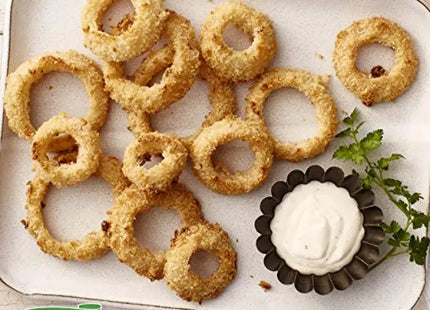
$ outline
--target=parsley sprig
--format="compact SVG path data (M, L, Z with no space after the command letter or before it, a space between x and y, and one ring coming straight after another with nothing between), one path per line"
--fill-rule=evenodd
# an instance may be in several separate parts
M359 139L359 132L364 122L358 122L359 113L356 108L351 114L342 121L349 127L337 134L336 138L349 138L353 143L339 147L332 157L344 161L351 161L358 165L366 164L364 169L365 175L363 182L363 188L370 189L375 185L383 190L389 199L405 216L405 223L403 227L396 221L391 221L391 223L380 223L388 237L387 243L392 248L374 265L370 268L374 268L388 259L403 254L409 254L410 261L420 265L424 264L430 241L428 237L419 237L410 233L410 228L417 229L424 227L428 228L430 220L429 216L417 210L413 207L417 202L423 199L421 193L411 192L408 187L399 180L391 178L385 176L385 173L393 162L405 158L400 154L394 154L371 161L368 154L377 149L382 145L383 136L384 132L381 128L368 133L363 138ZM358 174L355 170L354 173Z

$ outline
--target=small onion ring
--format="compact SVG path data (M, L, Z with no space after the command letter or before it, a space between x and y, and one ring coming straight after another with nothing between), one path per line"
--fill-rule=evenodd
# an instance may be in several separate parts
M180 139L189 150L192 144L203 128L207 127L229 115L233 115L236 111L236 102L234 88L233 84L227 83L220 80L206 64L203 59L201 63L199 76L209 84L209 92L208 97L211 105L211 109L201 126L195 133L189 136ZM166 69L173 61L174 52L167 46L150 54L142 63L135 73L135 82L141 85L147 85L156 74ZM130 128L137 136L148 131L148 127L140 125L148 123L145 118L140 122L138 121L147 114L129 113Z
M172 66L167 69L163 75L162 81L150 87L146 86L142 86L125 78L123 74L124 69L122 63L116 62L104 62L102 68L106 83L106 89L110 92L111 98L120 103L123 109L128 112L133 112L141 110L150 113L154 113L164 109L184 96L192 86L198 73L200 64L199 59L199 53L196 47L197 45L193 28L188 20L173 12L169 12L169 17L167 21L164 34L169 40L168 44L174 51Z
M304 70L296 69L288 69L278 68L265 73L256 83L251 89L249 94L246 99L246 118L252 120L264 120L263 110L265 101L272 91L285 87L292 87L297 89L306 95L316 107L317 118L320 124L319 133L314 137L299 142L295 144L286 142L282 142L278 140L270 133L271 138L274 142L275 157L281 159L296 162L306 159L315 157L324 151L327 145L331 142L335 135L339 123L337 117L337 108L335 103L328 91L328 76L314 76Z
M208 187L214 191L223 194L236 195L246 193L252 191L265 181L273 163L273 147L269 136L266 129L261 122L245 121L235 117L228 117L223 120L216 122L211 126L203 129L202 131L192 144L190 152L194 174ZM248 142L254 155L254 165L246 171L241 171L233 174L226 166L212 158L217 146L230 142L232 139L239 139Z
M197 225L184 228L175 238L166 254L166 262L164 270L165 278L169 286L176 291L178 296L187 301L193 301L201 303L204 300L214 298L221 294L223 291L234 278L237 271L237 254L232 247L231 241L227 233L217 224L210 224L206 222ZM191 272L190 260L193 254L199 250L204 250L215 256L218 262L219 266L218 270L208 278L204 278Z
M187 150L177 137L165 134L161 134L157 132L152 132L139 136L126 150L124 156L124 161L123 172L128 178L142 190L161 191L167 190L173 183L177 181L185 166L187 160L188 154ZM138 162L143 163L148 155L159 155L160 153L164 159L157 165L149 169L140 166Z
M84 35L84 45L100 58L106 61L124 61L141 55L152 47L160 38L167 15L164 9L162 0L133 0L132 2L135 9L134 20L133 24L124 31L116 35L110 34L102 31L102 14L107 11L114 0L87 0L87 4L83 10L81 24Z
M414 49L414 45L411 38L405 30L395 23L382 17L373 17L366 19L354 22L349 28L340 32L337 36L333 58L333 63L338 77L347 88L362 100L364 104L369 106L375 103L393 100L406 91L414 80L416 76L418 68L418 59ZM374 77L369 73L359 71L356 65L356 60L359 48L364 45L372 42L376 42L389 47L395 50L395 59L394 64L389 72L385 72L382 76Z
M33 138L31 148L33 163L33 170L40 175L41 178L57 187L61 187L76 184L87 179L96 171L99 164L102 153L99 138L99 134L91 129L89 125L84 119L71 117L61 113L41 125ZM60 134L64 134L72 136L75 140L78 147L78 154L76 163L60 165L56 160L48 158L47 153L52 140Z
M30 119L30 107L29 107L31 87L45 75L54 71L71 73L79 78L85 86L88 95L90 100L90 108L85 118L94 130L99 131L105 122L108 113L109 103L109 95L104 90L104 83L103 76L94 62L85 56L80 54L73 50L65 52L52 52L39 56L34 57L19 66L17 70L8 76L4 100L4 106L10 129L21 137L31 142L36 130L31 124Z
M152 281L163 278L163 271L166 259L164 252L159 252L153 253L147 248L141 248L134 234L134 224L136 217L139 213L145 213L155 206L176 211L180 215L182 226L185 227L196 224L203 221L203 216L201 212L199 204L190 191L182 184L179 183L172 187L170 191L152 195L147 192L138 190L133 185L125 191L116 201L115 205L109 212L109 220L110 228L108 233L110 237L110 245L113 251L121 262L126 264L134 270L140 275L147 277Z
M103 229L89 233L82 241L74 240L62 242L54 238L50 233L44 221L43 212L43 200L50 188L49 182L45 181L36 175L35 179L30 182L27 188L27 204L26 202L27 218L24 222L29 233L36 239L38 245L42 251L65 260L77 260L84 261L93 259L101 256L109 250L109 239ZM116 158L112 157L104 156L101 161L98 169L94 176L102 178L110 184L113 190L114 196L118 196L129 186L129 182L124 176L121 171L121 163Z
M203 57L207 63L222 80L235 82L248 81L261 74L270 63L274 56L277 48L277 42L272 22L267 15L261 13L241 2L229 1L215 8L202 24L200 36L200 45ZM241 51L237 51L228 46L223 39L223 32L230 23L233 23L236 27L249 35L253 40L251 46L245 50Z

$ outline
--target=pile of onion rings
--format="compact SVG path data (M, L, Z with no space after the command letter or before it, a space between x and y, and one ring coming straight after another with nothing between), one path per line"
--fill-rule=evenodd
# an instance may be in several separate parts
M334 137L338 125L336 105L328 90L328 76L315 76L303 70L282 68L266 70L276 53L277 41L272 21L264 14L240 2L229 1L215 8L202 24L199 42L189 20L165 8L162 0L131 0L136 12L126 15L108 34L102 31L102 16L113 0L87 0L81 23L86 47L101 59L101 71L93 61L75 51L53 52L31 58L8 77L4 103L10 129L22 138L30 142L35 178L27 185L27 218L22 222L37 242L42 251L65 260L91 260L112 249L120 261L151 281L163 279L183 300L199 302L217 297L236 276L237 255L229 237L219 224L211 224L205 220L199 203L180 180L189 155L194 175L212 191L227 195L247 194L264 183L275 159L297 162L321 154ZM415 78L418 64L411 38L396 24L381 17L358 21L338 35L333 60L337 74L346 87L368 104L394 99L406 90ZM115 201L99 231L90 233L81 241L75 240L60 242L51 235L43 219L43 200L51 185L59 188L83 182L92 176L103 178L111 185ZM83 119L61 113L44 122L37 130L30 124L30 88L45 75L55 71L73 73L83 82L90 101L89 111ZM293 87L304 93L315 106L320 129L316 136L295 144L279 141L271 134L264 121L264 103L271 92L283 87ZM208 82L211 110L202 124L192 135L180 138L176 135L153 131L150 125L151 116L177 102L187 94L198 76ZM154 206L177 211L181 219L181 230L174 233L169 250L155 253L137 243L134 225L137 214L146 212ZM128 128L136 137L124 152L124 163L103 154L100 144L100 131L107 118L109 99L116 100L128 116ZM360 45L375 41L390 46L400 55L391 71L376 78L355 70L355 56ZM254 156L254 164L247 171L233 172L213 156L217 147L236 139L248 142ZM197 250L207 251L215 256L219 264L218 270L207 279L192 272L189 261ZM252 42L250 48L237 52L225 44L223 33L230 22L249 35ZM246 100L246 120L236 117L235 83L255 79ZM125 77L125 62L143 55L143 59L132 77ZM162 162L150 169L144 166L153 156L163 156ZM159 49L154 49L161 38L168 38L168 44ZM151 84L151 79L164 70L161 82ZM47 154L57 152L51 159Z

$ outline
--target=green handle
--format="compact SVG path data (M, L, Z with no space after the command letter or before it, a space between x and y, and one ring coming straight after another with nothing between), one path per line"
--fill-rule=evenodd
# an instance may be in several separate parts
M78 306L79 309L86 309L97 310L101 310L102 308L102 306L98 304L83 304Z

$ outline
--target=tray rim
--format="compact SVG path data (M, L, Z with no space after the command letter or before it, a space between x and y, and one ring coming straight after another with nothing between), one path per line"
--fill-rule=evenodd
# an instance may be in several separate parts
M0 66L0 149L0 155L2 149L4 117L4 103L3 99L6 88L6 81L9 69L11 37L11 27L13 8L15 0L5 0L4 31L0 34L3 38L2 49L2 54ZM71 299L78 299L83 302L84 301L104 303L115 305L137 307L143 307L147 309L164 309L187 310L193 310L193 308L185 308L169 307L157 305L146 304L126 302L122 302L106 299L97 299L59 294L26 293L14 287L5 281L0 274L0 282L13 291L23 296L29 297L33 299L38 299L55 298L51 301L58 302L65 302ZM423 284L416 300L410 309L413 310L414 308L423 297L424 291L427 283L426 279L428 270L426 269L430 259L428 254L423 268L425 273ZM408 0L418 2L430 15L430 0ZM428 236L430 230L426 228L426 235Z

